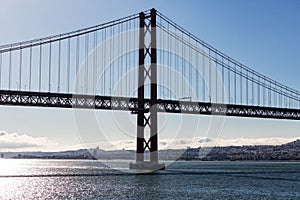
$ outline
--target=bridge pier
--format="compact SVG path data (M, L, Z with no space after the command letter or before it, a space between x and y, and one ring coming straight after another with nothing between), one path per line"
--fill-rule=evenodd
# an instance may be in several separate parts
M133 113L137 114L137 130L136 163L130 163L129 167L130 169L147 170L155 171L158 170L165 169L165 165L158 162L158 126L157 122L158 118L157 111L157 62L156 39L156 9L151 9L150 15L146 16L143 12L140 13L139 48L139 56L138 99L138 109ZM150 88L150 109L145 109L145 89L144 85L147 78L149 78L151 83ZM147 140L144 133L146 127L150 128L150 138ZM145 151L149 149L150 155L150 161L145 161ZM151 38L149 46L145 44L146 40L145 38L148 33ZM145 60L150 58L151 62L149 68L145 67ZM150 23L146 25L145 20L145 19L150 18ZM146 115L149 111L151 115Z

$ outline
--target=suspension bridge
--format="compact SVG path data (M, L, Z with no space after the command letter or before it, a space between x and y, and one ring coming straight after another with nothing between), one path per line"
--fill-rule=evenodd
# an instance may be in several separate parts
M201 40L156 10L152 9L109 22L75 31L48 37L22 42L0 46L0 104L11 106L28 106L117 110L128 111L137 115L136 163L131 164L131 168L149 167L159 169L165 166L158 163L158 112L189 114L216 115L244 117L300 120L300 92L276 81L244 65ZM150 161L145 161L144 153L149 150L150 154ZM150 133L148 138L145 134L146 127Z

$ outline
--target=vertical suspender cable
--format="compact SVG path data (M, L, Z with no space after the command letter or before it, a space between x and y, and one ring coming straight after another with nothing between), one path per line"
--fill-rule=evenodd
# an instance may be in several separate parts
M70 93L70 38L68 38L67 55L67 92Z
M0 87L1 89L2 75L2 53L0 53Z
M135 31L136 29L136 35L135 39L136 37L136 41L137 53L138 51L139 53L139 48L141 48L139 45L139 38L138 40L139 36L139 22L140 21L136 20L136 26ZM136 60L135 58L136 64L136 77L137 77L136 79L138 80L138 75L139 63L138 59L139 57L138 52L136 55ZM135 83L136 84L136 88L138 88L138 82L137 80ZM137 95L137 92L136 93Z
M257 92L258 96L257 100L258 102L257 104L259 107L260 103L260 86L261 85L257 84ZM260 79L258 76L258 83L260 83Z
M157 47L158 53L158 61L161 65L162 66L163 66L162 57L162 32L161 27L159 26L157 26L161 29L157 30L159 31L160 38L159 36L159 41L158 45L160 45L158 49ZM163 86L162 82L163 84L162 79L162 69L161 67L158 74L159 76L159 98L163 99L162 94L162 84ZM162 21L160 17L159 21L160 19L160 24L162 23L161 20Z
M93 94L97 95L96 94L96 86L97 80L96 82L97 78L97 67L96 69L97 61L97 31L95 31L94 34L94 47L92 48L94 48L93 52L94 50L93 56L94 60L93 67L93 76L92 78L93 80L92 85L93 83L92 89L93 87Z
M178 95L178 90L179 92L178 85L179 83L178 82L179 78L178 77L179 72L178 74L178 59L179 61L178 55L179 57L178 50L178 42L175 41L175 53L176 51L175 58L175 72L176 76L175 87L175 94ZM177 37L177 34L178 30L176 29L175 28L176 35ZM177 96L176 98L178 98Z
M167 33L166 44L167 42L166 47L167 50L166 51L167 55L166 60L166 80L168 89L167 87L166 89L166 93L165 95L167 99L169 96L169 91L167 90L170 90L169 79L170 78L169 75L170 59L169 44L169 38L170 38ZM169 31L169 24L168 22L167 31Z
M243 80L241 75L240 77L240 100L241 104L240 102L241 106L243 104L242 100L243 94ZM242 70L240 67L241 72L240 70L240 74L243 74Z
M254 98L255 100L254 93L254 76L253 78L254 74L252 74L252 84L251 82L252 86L252 107L254 104Z
M231 93L231 82L230 75L231 73L229 69L228 70L228 103L231 104L231 96L230 91ZM229 59L228 61L228 65L230 68L229 64L230 65Z
M120 87L121 87L121 94L119 95L123 95L123 84L124 86L123 82L124 84L123 77L124 77L123 74L123 59L124 55L123 54L121 55L120 66L120 75L122 78L122 83ZM121 42L120 48L122 53L123 53L123 45L124 37L123 28L123 24L120 24L121 33L120 44ZM143 47L138 47L141 48Z
M279 107L282 107L282 100L281 102L282 94L282 88L280 87L278 94L278 99Z
M273 105L274 107L278 106L277 104L277 100L276 96L277 98L277 93L276 92L272 92L271 97L273 93ZM277 87L278 86L274 85L274 90L277 91Z
M8 83L9 87L9 90L11 90L11 80L12 66L12 50L10 50L9 53L9 85Z
M205 98L206 93L205 95L206 85L206 81L205 66L205 58L204 53L205 55L204 47L202 44L202 49L203 53L202 56L202 60L203 64L202 62L203 68L203 78L202 76L203 84L203 100L205 103L206 96Z
M127 90L128 92L128 78L127 74L128 70L128 24L126 21L126 39L125 37L126 41L125 46L126 50L125 53L126 51L125 58L125 75L126 73L125 78L125 94L126 98L128 95Z
M292 93L291 91L290 94L290 99L291 105L290 103L290 108L293 108L294 104L294 100L295 99L291 98L293 94Z
M185 85L186 81L185 73L186 67L186 62L184 58L185 58L185 50L186 48L184 42L183 44L184 39L183 41L183 35L182 37L182 65L183 63L182 68L182 73L183 71L182 76L183 76L182 83L182 97L183 97L187 96L185 95L186 83Z
M134 59L135 63L134 65L135 67L134 74L135 74L134 89L135 87L137 91L138 83L138 61L139 53L138 55L139 49L139 36L138 32L139 33L138 29L139 25L139 21L137 20L135 20L134 30L135 36L134 35L135 47L135 51L136 51L134 55L135 55ZM136 93L137 95L137 92Z
M76 86L75 86L77 90L76 92L78 92L76 93L80 92L79 77L78 73L79 69L79 52L80 44L80 40L79 36L77 36L76 41L77 45L76 43L76 67L75 80Z
M214 72L215 70L215 88L216 92L215 90L216 95L215 100L217 104L219 100L218 97L218 75L217 77L218 73L218 63L215 63L216 66ZM215 60L217 60L217 56L215 52Z
M265 84L265 79L264 77L263 88L263 92L262 90L263 94L263 106L265 106L265 91L266 87L265 89L266 82Z
M119 82L118 94L116 95L121 96L120 88L121 86L120 81L121 83L120 68L120 59L121 57L120 52L121 52L120 47L120 25L117 25L117 46L116 44L117 48L117 65L116 69L117 71L116 75Z
M19 64L19 86L18 90L21 90L22 84L22 49L20 49Z
M138 36L136 34L136 24L137 20L134 20L133 23L132 27L133 35L133 61L132 68L133 66L132 70L133 78L134 81L132 82L133 88L132 86L132 91L133 93L135 89L136 89L135 84L138 82L137 77L135 71L136 73L136 62L138 58L137 57L138 53L137 48L137 43L136 43ZM132 92L131 96L133 96L133 94Z
M221 66L222 68L222 86L221 91L222 89L221 95L222 93L221 98L222 103L225 103L225 96L224 92L225 88L224 85L225 87L225 82L224 77L225 79L225 75L224 72L225 74L224 69L225 71L224 67L225 69L224 64L224 58L222 55L222 62L221 60L222 64Z
M272 84L270 81L270 89L268 91L268 95L269 101L268 99L269 103L269 108L271 105L272 101L271 97L272 98L271 90Z
M185 85L184 86L185 74L184 62L185 52L184 45L183 40L184 42L183 35L183 31L181 35L182 39L181 37L182 45L182 58L181 56L182 62L182 76L181 74L182 78L182 88L181 86L182 93L181 97L184 97Z
M293 108L294 104L294 101L292 92L290 92L290 100L291 104L290 102L290 108Z
M236 65L235 63L234 66L234 102L236 105L237 101L237 78L236 75L237 77Z
M246 105L250 104L249 103L249 96L248 96L249 94L248 91L249 93L248 89L249 91L248 84L249 80L248 82L249 77L248 74L249 71L247 69L246 74Z
M128 47L127 45L128 50L126 51L127 53L128 59L126 74L127 72L126 78L127 76L128 82L126 94L127 97L130 97L130 83L133 82L129 80L132 80L130 76L131 73L128 72L130 72L131 62L131 47L130 49L131 43L131 21L130 21L128 22L127 23L127 27L128 39L127 37L128 43ZM111 75L112 73L111 77L113 78L114 76L114 72L112 64L111 66L111 71L112 69ZM112 78L112 84L114 80ZM112 85L111 87L113 87ZM111 58L112 60L112 57Z
M209 102L211 102L212 98L211 100L212 88L212 82L211 78L212 80L211 73L211 51L209 48Z
M166 51L167 53L166 49L165 44L166 33L164 31L163 36L162 42L163 46L162 58L162 62L164 66L164 67L162 71L162 79L163 83L162 90L162 97L164 100L165 96L165 85L166 87L165 79L166 81L165 77L166 61L165 63L166 57Z
M84 81L83 79L84 83L83 82L84 86L84 90L85 94L88 94L88 81L89 83L88 78L88 52L89 48L88 50L89 46L89 34L86 34L85 37L85 64Z
M107 48L106 33L106 29L105 27L104 31L103 35L104 33L103 39L104 37L103 42L104 42L103 57L103 95L105 95L106 89L106 79L105 81L107 71L105 70L107 69L106 62L106 52L107 54L106 50Z
M188 71L189 69L188 73L189 71L189 76L188 80L189 86L189 95L187 96L192 97L192 71L191 73L192 65L192 60L191 49L192 49L191 47L192 45L190 40L191 36L189 36L189 42L188 40L189 50L189 65L188 63L189 68Z
M282 100L282 88L281 86L280 91L279 101L280 103L280 107L283 107Z
M41 92L41 82L42 68L42 45L40 45L39 58L39 92Z
M200 101L199 94L199 75L198 71L199 67L198 69L199 65L199 53L195 52L196 65L195 69L196 67L195 74L195 79L196 85L195 83L196 89L196 101ZM196 41L196 49L200 49L198 47L198 43Z
M61 40L59 40L59 45L58 49L59 47L58 52L58 81L57 92L60 92L60 86L61 88L60 83L61 75L60 77L61 69Z
M31 82L32 76L32 45L30 48L29 63L29 91L31 91L31 86L32 80Z
M287 107L287 103L286 92L285 88L283 88L283 93L284 91L283 96L283 104L285 105L283 105L285 109Z
M112 67L113 69L112 62L112 48L113 50L112 42L113 38L112 40L112 27L110 27L110 33L109 38L110 36L109 42L110 40L109 45L109 63L108 61L109 67L109 75L110 73L109 80L110 78L109 83L109 96L112 96L112 90L113 80Z
M133 32L134 30L134 38L133 36L134 44L134 60L133 58L134 63L133 68L134 66L133 70L134 68L133 72L134 76L133 88L134 90L137 89L138 77L138 72L137 68L138 64L138 51L139 53L138 47L139 45L138 40L139 42L138 37L139 39L138 34L137 27L139 27L138 24L139 26L139 22L140 21L136 20L134 22ZM134 94L131 95L134 96Z
M131 57L130 62L130 74L132 78L130 79L133 81L130 81L131 85L130 87L129 98L131 94L132 93L134 88L134 84L137 82L134 73L134 64L135 60L134 59L135 53L134 48L135 50L135 40L134 33L135 35L134 28L134 21L130 21L130 44L133 46L130 49L130 53ZM115 78L115 69L113 69L113 75ZM113 30L113 34L115 34L114 32ZM115 46L114 42L113 45L114 46ZM114 86L115 88L115 85Z
M49 44L49 72L48 73L49 77L48 81L49 79L49 86L48 90L50 93L51 89L51 41Z
M169 67L168 65L169 73L169 83L170 81L169 85L170 83L169 88L169 99L171 99L172 95L172 87L173 89L172 84L172 66L173 68L172 61L172 39L169 35L169 50L168 50L170 55L169 56ZM170 25L168 21L168 29L169 29L169 25ZM171 30L167 30L169 31Z
M285 89L285 97L286 101L285 99L286 103L286 107L288 108L290 103L288 95L287 86Z
M77 91L76 91L78 94L79 90L79 82L78 78L79 79L78 75L79 65L79 44L80 46L79 36L77 36L76 39L76 44L75 59L75 85L76 83L75 87Z

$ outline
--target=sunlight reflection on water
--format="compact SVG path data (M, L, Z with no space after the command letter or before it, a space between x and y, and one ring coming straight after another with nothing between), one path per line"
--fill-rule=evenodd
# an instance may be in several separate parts
M300 163L276 163L226 162L177 162L168 166L167 170L156 173L139 175L131 173L125 173L117 170L109 169L98 161L82 160L42 160L0 159L0 199L200 199L271 199L300 199Z

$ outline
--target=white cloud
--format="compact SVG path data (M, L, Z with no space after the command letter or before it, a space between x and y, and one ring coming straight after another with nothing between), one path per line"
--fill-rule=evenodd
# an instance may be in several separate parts
M64 146L52 141L45 137L34 137L26 134L8 133L0 130L0 151L52 151L75 150L85 148L94 148L98 146L100 149L107 150L121 150L119 149L134 150L136 147L136 139L115 141L111 141L95 143L85 144L81 144L70 146ZM194 148L201 147L224 146L231 146L254 145L279 145L294 141L300 138L283 138L279 137L273 138L252 138L218 139L202 137L197 137L193 138L171 138L159 139L159 150L170 149L185 149L188 147Z
M279 145L287 143L295 140L300 138L248 138L244 138L226 139L218 138L220 139L210 138L200 137L196 137L191 139L189 138L174 139L172 140L163 139L159 142L161 143L165 143L165 148L173 148L177 149L190 147L194 148L201 147L224 146L233 146L254 145Z
M168 149L185 149L188 147L194 148L201 147L225 146L233 146L254 145L279 145L294 141L300 138L300 137L296 138L282 138L278 137L274 138L246 138L224 139L219 139L200 137L193 138L186 138L164 139L159 139L159 150ZM93 148L97 146L101 149L105 150L128 149L134 150L136 147L136 143L134 139L130 140L115 141L96 143L86 144L86 148Z
M4 131L0 131L0 150L3 151L26 151L24 150L32 151L36 151L45 150L57 145L57 144L45 137L33 137L29 135L26 134L8 133Z
M218 142L218 146L229 146L233 145L233 146L252 145L279 145L294 141L298 139L300 139L300 137L296 138L287 138L277 137L275 138L246 138L228 139L220 139Z

